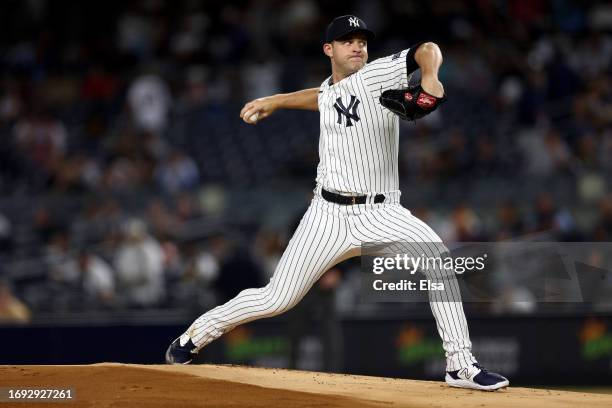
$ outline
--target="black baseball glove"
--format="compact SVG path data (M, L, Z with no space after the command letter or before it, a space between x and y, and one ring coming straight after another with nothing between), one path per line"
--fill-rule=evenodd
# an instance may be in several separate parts
M384 91L379 98L380 104L396 114L402 119L407 120L413 120L418 119L434 111L438 106L446 101L446 95L440 98L434 96L424 91L420 85L415 85L402 89L395 89Z

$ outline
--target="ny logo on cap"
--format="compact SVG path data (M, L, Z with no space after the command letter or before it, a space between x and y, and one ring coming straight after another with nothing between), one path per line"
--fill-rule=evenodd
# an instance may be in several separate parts
M349 17L348 21L350 26L355 27L360 27L359 25L359 21L357 17Z

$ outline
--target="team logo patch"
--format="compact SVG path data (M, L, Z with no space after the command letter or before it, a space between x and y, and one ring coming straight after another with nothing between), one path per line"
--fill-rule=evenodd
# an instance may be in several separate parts
M353 27L360 27L359 23L359 19L358 21L357 17L349 17L348 21L350 26Z
M408 101L412 101L413 99L413 98L412 94L408 93L405 93L404 98Z
M341 97L338 97L334 106L338 114L337 120L337 124L342 124L342 117L344 116L346 119L346 127L350 127L353 126L352 121L360 121L360 118L357 112L357 109L360 103L360 100L356 96L352 95L348 106L345 106L343 102Z
M430 95L421 92L418 97L416 102L420 107L425 109L433 107L436 101L436 98Z

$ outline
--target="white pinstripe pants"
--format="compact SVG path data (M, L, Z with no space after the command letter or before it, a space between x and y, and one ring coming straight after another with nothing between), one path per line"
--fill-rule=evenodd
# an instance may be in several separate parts
M261 288L243 290L234 298L200 316L190 327L183 336L189 336L197 347L202 347L239 325L255 320L274 316L286 312L297 304L320 277L334 265L351 257L360 255L361 242L442 242L431 228L400 205L399 191L387 194L385 203L342 206L328 202L318 195L315 196L288 245L269 283ZM467 323L460 298L453 295L453 302L434 298L443 295L448 291L429 291L430 304L446 354L448 371L457 370L476 361L472 355Z

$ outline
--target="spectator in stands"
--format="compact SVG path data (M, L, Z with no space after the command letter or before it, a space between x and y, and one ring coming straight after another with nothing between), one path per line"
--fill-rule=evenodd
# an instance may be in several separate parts
M119 81L117 77L111 73L101 64L94 64L89 70L84 78L81 90L81 95L84 100L103 105L99 107L106 107L105 105L109 103L117 96L119 85Z
M165 293L164 278L163 252L159 242L149 235L145 224L139 219L131 219L125 223L123 238L115 257L114 263L117 274L117 290L130 307L152 307L157 306L163 301Z
M474 159L474 166L477 170L477 173L483 176L488 176L495 175L498 171L502 162L497 155L497 148L494 141L491 137L483 134L478 137L476 141Z
M23 99L19 89L18 83L11 81L8 78L3 81L2 86L4 92L0 96L0 124L11 124L18 119L23 109Z
M592 239L596 241L612 241L612 194L609 194L600 201L599 206L599 217L595 225L594 231L592 233Z
M0 214L0 254L4 252L9 252L13 247L13 226L11 222L8 217L1 213Z
M93 190L97 187L101 174L101 170L98 162L84 155L74 155L58 163L53 175L51 182L54 189L58 192L63 192L80 193Z
M599 160L600 159L599 150L601 148L594 133L587 133L580 136L577 146L577 152L576 152L582 168L589 170L597 170L601 168Z
M155 176L159 184L164 191L170 193L192 190L199 185L199 170L194 160L185 154L179 151L174 151L167 156L158 166Z
M101 179L103 187L113 192L121 192L132 191L137 188L145 186L150 183L151 175L151 170L152 164L150 160L144 157L129 157L123 156L116 158L109 163L104 172Z
M79 255L78 260L78 265L83 292L84 306L93 308L114 306L115 299L115 283L114 272L111 268L108 263L88 249L83 249Z
M147 132L158 137L163 133L167 125L172 99L169 88L163 78L155 74L145 74L135 79L130 86L128 90L127 97L128 104L135 125L138 130Z
M215 282L215 286L220 296L220 301L224 302L236 296L240 291L250 287L259 287L263 281L261 268L253 258L249 250L227 236L219 234L209 240L209 244L210 252L219 263L220 267L219 272L219 276Z
M50 280L57 283L62 286L67 290L78 292L78 288L80 283L80 273L75 255L71 247L71 239L69 233L65 230L56 232L51 236L49 244L46 248L46 258L48 266L49 276Z
M257 234L254 244L254 252L257 256L259 263L262 267L264 274L261 278L265 281L269 280L272 276L282 255L283 251L287 244L286 239L278 230L270 228L262 228Z
M572 155L566 143L560 136L559 132L555 129L537 128L528 128L522 131L519 137L519 142L524 155L527 159L527 173L537 176L553 176L558 172L568 170L571 163Z
M187 193L180 193L176 198L175 207L175 211L176 215L180 221L184 226L188 227L190 221L197 220L203 216L202 212L195 196Z
M575 223L572 215L565 207L559 208L555 202L553 196L547 192L542 192L536 197L534 216L531 231L535 233L547 234L551 239L563 241L576 241L580 240L580 236L575 232Z
M14 137L17 145L25 154L32 163L45 173L50 174L53 170L66 151L67 137L68 136L66 128L62 122L52 116L48 109L35 103L32 109L27 116L20 120L14 127Z
M150 201L147 210L147 219L152 231L153 235L159 239L166 239L169 237L173 237L177 234L180 224L178 217L172 213L166 204L160 199L157 198Z
M535 205L535 214L534 224L532 228L533 232L549 232L556 229L555 214L556 216L556 208L552 196L548 193L541 193L537 198Z
M473 209L465 205L459 205L453 210L452 217L454 228L454 234L453 241L475 242L476 241L486 241L481 220Z
M32 229L36 237L40 243L45 244L49 242L53 235L62 229L61 224L53 215L51 210L46 204L42 204L33 210L32 219Z
M27 306L17 298L13 294L7 281L0 281L0 323L4 324L7 323L28 323L31 319L31 313Z
M130 2L123 8L123 12L117 20L116 32L116 36L115 40L119 51L123 53L139 59L151 58L155 48L155 39L160 28L151 14L161 4L157 2Z
M180 97L179 103L182 110L186 110L199 107L207 101L208 97L208 87L209 71L205 66L195 65L187 68L185 75L186 77Z
M607 74L603 74L586 84L587 90L577 96L575 106L576 113L581 119L586 120L590 128L584 130L605 130L612 122L612 82Z
M182 255L183 262L180 269L176 268L171 277L171 293L169 293L171 304L182 308L191 306L195 309L202 307L214 307L217 303L217 295L214 286L215 282L219 276L220 270L220 266L218 260L205 243L198 240L185 245Z
M59 230L52 235L49 243L46 248L45 259L47 274L46 284L44 288L45 301L44 303L45 311L60 311L64 312L81 310L83 306L83 288L80 269L78 263L78 255L71 246L72 242L72 238L69 232L65 230Z
M497 224L498 226L496 236L496 240L503 240L515 238L524 233L524 223L519 209L513 200L505 200L498 205L496 214L497 218Z

